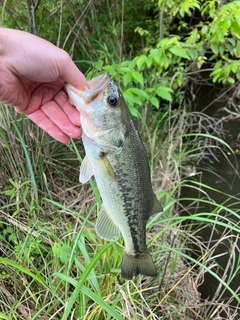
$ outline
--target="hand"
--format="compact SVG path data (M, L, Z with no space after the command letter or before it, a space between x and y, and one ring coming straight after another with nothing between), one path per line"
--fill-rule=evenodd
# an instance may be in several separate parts
M65 81L80 89L84 90L88 85L86 79L73 62L70 57L64 50L60 49L49 42L34 35L21 31L3 28L0 28L0 101L10 105L15 106L16 111L25 115L54 138L63 143L69 142L70 138L79 138L81 134L79 113L75 107L69 103L67 94L63 89Z

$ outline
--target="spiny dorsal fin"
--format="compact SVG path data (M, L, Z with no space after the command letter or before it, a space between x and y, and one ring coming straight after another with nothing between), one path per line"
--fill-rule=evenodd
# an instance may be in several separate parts
M113 241L117 240L120 235L120 232L118 228L113 222L106 210L104 206L102 204L96 223L96 231L97 235L101 238L109 241Z
M86 155L82 162L80 169L80 173L79 180L82 184L84 184L91 179L92 175L93 175L92 166L90 162L87 157Z

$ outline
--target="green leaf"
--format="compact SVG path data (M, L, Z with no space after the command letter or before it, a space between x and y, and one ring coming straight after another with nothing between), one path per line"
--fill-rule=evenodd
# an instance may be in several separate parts
M129 63L129 67L132 71L135 67L137 62L137 57L136 57Z
M209 29L208 25L203 25L202 29L201 30L201 34L205 36L206 35L209 33ZM194 30L197 31L197 29ZM198 36L198 33L197 34Z
M167 56L162 56L159 64L165 68L166 70L168 68L171 61Z
M109 75L112 76L116 75L116 71L112 66L108 65L106 66L104 66L103 69L107 71L108 71Z
M232 30L233 35L239 39L240 37L240 22L236 21L232 21L231 28L231 32Z
M37 275L33 273L27 269L16 263L8 259L0 257L0 263L2 263L12 267L12 268L20 271L27 275L42 285L48 290L50 290L47 284L44 279L44 278L41 277L40 274Z
M192 61L196 60L198 55L198 51L196 49L192 49L188 51L190 57Z
M139 97L141 97L147 99L149 98L148 94L143 90L141 89L135 88L131 88L126 91L125 92L126 95L126 92L130 92L135 95Z
M152 66L153 62L153 57L150 55L149 55L146 61L148 69L149 68Z
M240 67L239 67L236 72L236 76L239 81L240 79Z
M128 73L124 75L123 78L123 83L125 87L131 82L132 78L132 77L131 73Z
M233 60L226 68L226 70L228 73L229 74L231 72L236 73L237 70L240 65L240 63L239 65L236 61L234 64Z
M222 57L224 54L224 47L223 46L219 46L219 53Z
M218 69L214 71L209 75L213 76L213 80L212 78L213 83L216 83L221 77L221 70Z
M66 264L68 262L71 250L71 248L67 245L66 244L62 246L59 249L59 250L58 254L59 258L63 264Z
M219 51L218 45L217 44L213 42L213 43L210 44L210 47L214 54L217 55Z
M237 58L240 58L240 41L237 41L237 44L235 49L236 51L235 50L236 54L235 52Z
M13 186L14 187L17 189L18 189L18 184L14 181L11 179L9 179L9 181Z
M7 233L12 234L14 231L12 227L8 227L3 230L3 234L6 235Z
M134 108L135 100L131 92L126 92L126 90L123 94L125 100L131 113L134 117L138 117L140 116L139 113L135 107Z
M131 100L131 98L133 102L133 96L132 92L128 89L124 91L123 92L123 96L125 100L127 99Z
M9 190L8 190L0 192L0 194L2 194L6 196L13 196L16 190L15 189L11 189Z
M152 105L154 105L158 110L159 108L159 100L155 97L151 97L150 101Z
M169 51L177 56L187 59L190 59L189 55L187 54L186 50L185 50L182 48L177 46L173 46L169 48Z
M10 316L8 316L4 314L1 312L0 313L0 319L9 320L11 320Z
M229 83L234 84L235 82L235 81L232 77L228 77L227 80Z
M118 71L119 75L123 75L127 74L131 72L131 69L127 67L122 67L118 69Z
M18 243L17 238L15 234L11 234L10 236L9 234L9 241L12 241L16 246Z
M151 51L151 55L157 64L161 63L160 62L161 54L160 55L160 50L158 49L152 49Z
M138 58L137 62L137 66L140 71L145 62L147 58L147 56L143 55L142 55Z
M170 92L172 92L172 89L168 87L159 86L155 91L156 94L163 99L167 100L171 102L172 100L172 98Z
M140 118L141 118L141 116L137 109L133 106L129 106L130 113L131 113L133 117Z
M125 60L121 62L121 67L128 67L128 69L131 62L130 60Z
M97 60L99 61L95 62L95 67L94 65L95 69L101 69L103 65L103 61L101 60Z
M136 71L132 72L132 78L133 78L135 82L140 83L143 87L143 79L142 74Z

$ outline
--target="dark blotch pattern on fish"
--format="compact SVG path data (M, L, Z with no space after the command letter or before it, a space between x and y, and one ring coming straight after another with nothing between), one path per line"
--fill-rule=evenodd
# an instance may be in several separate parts
M136 132L130 132L126 139L124 147L120 155L113 160L113 155L108 156L109 160L113 167L115 172L119 190L119 194L116 196L121 198L123 205L124 214L127 219L134 247L135 255L137 257L141 256L141 253L147 252L146 241L146 223L151 210L149 205L152 201L151 197L155 197L151 187L149 193L149 186L151 186L150 175L147 158L144 148L141 152L141 157L139 160L139 142L140 138ZM138 191L139 183L144 190L144 194L149 197L148 202ZM136 160L138 164L136 167Z

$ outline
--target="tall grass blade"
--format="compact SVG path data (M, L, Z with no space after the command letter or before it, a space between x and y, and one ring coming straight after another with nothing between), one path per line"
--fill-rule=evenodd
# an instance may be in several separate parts
M112 246L112 243L106 243L94 256L92 260L86 268L82 275L80 279L77 283L74 280L75 286L75 288L68 302L62 318L62 320L68 320L73 305L77 299L79 294L82 290L83 285L87 278L90 273L103 254L108 248ZM54 273L54 275L63 279L66 281L70 281L70 278L63 274L59 273ZM71 282L73 284L72 279Z
M0 319L8 320L12 320L11 319L10 317L6 315L1 312L0 313Z
M88 288L84 286L83 286L81 290L81 291L94 301L95 301L96 304L106 311L109 315L113 317L113 319L120 320L124 320L124 319L120 314L115 311L115 305L112 306L112 307L107 304L104 300L93 292Z
M49 288L47 284L43 278L39 275L37 275L33 273L27 269L20 265L8 259L0 257L0 262L7 265L24 273L29 276L33 279L35 280L42 285L48 290L49 290Z
M15 123L13 123L13 125L16 131L23 149L26 158L27 164L30 174L35 199L35 203L37 207L39 206L38 191L37 183L36 182L35 176L32 165L30 156L27 150L26 145L24 141L24 139L20 131Z

